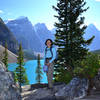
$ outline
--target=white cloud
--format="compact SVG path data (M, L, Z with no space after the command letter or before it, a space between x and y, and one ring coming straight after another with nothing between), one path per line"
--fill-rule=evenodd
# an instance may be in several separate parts
M46 24L47 28L50 30L54 28L54 25L52 24Z
M86 24L87 26L91 24L95 25L95 26L99 31L100 29L100 24L98 22L94 21L88 22L89 21L85 22L85 26Z
M99 1L100 3L100 0L96 0L94 1Z
M0 14L4 13L1 9L0 11Z

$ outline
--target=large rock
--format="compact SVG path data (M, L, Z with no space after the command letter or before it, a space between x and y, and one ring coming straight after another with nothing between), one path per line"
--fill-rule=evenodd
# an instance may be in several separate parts
M0 100L20 100L20 93L18 89L14 83L14 80L12 76L12 73L7 71L7 70L3 63L0 61Z
M69 100L74 100L76 98L82 98L86 96L87 94L88 84L88 80L87 79L73 78L69 84L65 86L56 93L55 94L56 98L58 99L62 98L60 99Z
M63 83L64 84L55 84L53 88L53 90L51 90L46 87L44 88L45 87L41 88L37 88L38 89L32 87L32 89L27 90L29 91L25 91L22 93L23 99L24 100L72 100L82 98L86 96L87 94L88 85L88 81L85 79L75 78L74 77L68 85L67 85ZM36 87L36 85L34 86Z

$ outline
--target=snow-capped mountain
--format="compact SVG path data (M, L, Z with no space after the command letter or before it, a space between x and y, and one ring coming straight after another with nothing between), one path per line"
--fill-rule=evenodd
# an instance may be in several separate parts
M34 29L36 33L41 40L43 45L43 50L45 47L45 43L46 39L50 38L51 39L54 41L54 37L55 39L54 34L51 34L53 33L49 30L48 29L44 23L39 23L35 25L34 24Z
M27 17L21 16L23 17L20 17L14 20L8 20L8 23L6 20L6 24L8 27L13 33L18 41L18 42L22 42L22 47L23 45L24 49L30 49L35 51L36 52L43 52L45 47L45 43L46 39L50 38L51 39L54 41L55 38L56 28L51 29L53 30L48 30L48 29L45 24L46 23L37 23L37 24L33 26L30 21L29 21ZM91 45L89 46L90 50L90 51L100 49L100 44L99 46L100 38L100 31L92 24L90 24L85 31L86 35L85 33L84 37L86 40L90 38L94 35L95 37Z
M18 41L20 43L21 42L24 49L30 49L35 51L42 52L43 51L42 44L40 38L39 38L34 30L33 26L27 17L20 17L14 20L8 21L8 23L6 23L6 24L10 30L11 30Z

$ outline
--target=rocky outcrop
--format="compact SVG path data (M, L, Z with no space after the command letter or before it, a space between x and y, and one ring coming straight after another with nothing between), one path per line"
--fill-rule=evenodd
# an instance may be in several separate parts
M33 85L32 87L29 87L33 89L29 89L28 91L24 91L22 94L23 100L72 100L77 99L77 100L86 96L87 94L88 85L88 81L85 79L75 78L74 77L68 85L67 85L63 83L64 84L54 84L53 90L51 89L46 88L48 87L43 88L45 87L41 88L37 88L38 89L33 88ZM36 87L36 85L34 86Z
M14 83L14 80L11 72L8 72L6 68L2 62L0 60L0 100L20 100L20 93L18 89Z

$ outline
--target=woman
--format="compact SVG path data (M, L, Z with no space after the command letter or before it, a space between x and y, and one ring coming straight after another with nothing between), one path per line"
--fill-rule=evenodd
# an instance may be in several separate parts
M53 78L54 66L54 61L56 57L56 50L54 46L53 45L53 41L51 39L47 39L45 43L46 46L44 54L44 64L48 66L48 71L46 72L48 83L48 88L53 88L53 80L52 82Z

